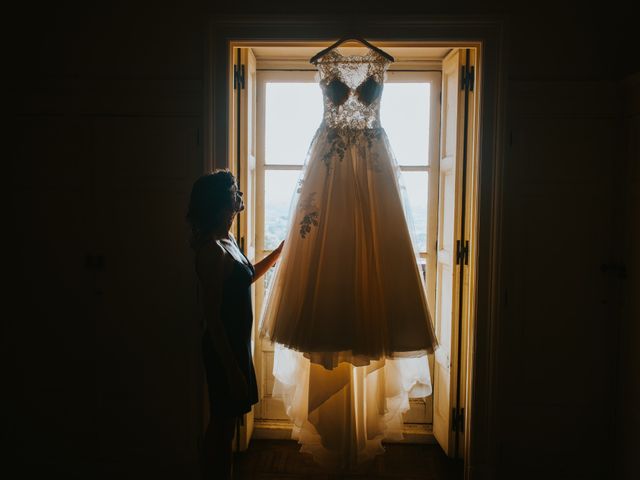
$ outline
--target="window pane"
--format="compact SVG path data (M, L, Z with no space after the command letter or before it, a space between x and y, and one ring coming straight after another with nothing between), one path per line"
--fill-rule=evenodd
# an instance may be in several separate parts
M299 170L290 171L278 170L265 170L265 201L264 250L272 250L285 238L289 220L289 211L291 202L297 183L300 174Z
M426 252L427 217L428 187L428 172L402 172L402 181L406 190L406 194L411 212L410 227L412 222L413 226L414 238L419 252Z
M386 83L381 101L381 122L387 134L396 158L400 165L428 165L429 137L430 83Z
M317 83L266 83L265 112L265 164L303 164L311 141L322 120L323 112L323 103L320 89Z

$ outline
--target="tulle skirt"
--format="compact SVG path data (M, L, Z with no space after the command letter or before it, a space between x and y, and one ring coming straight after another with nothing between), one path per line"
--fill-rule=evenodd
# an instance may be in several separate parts
M301 450L312 454L317 462L331 468L351 469L382 451L382 439L402 439L402 414L409 409L409 398L431 395L430 374L426 355L436 347L436 341L406 212L407 202L403 196L400 173L383 129L341 130L321 126L311 144L290 214L290 223L283 250L267 294L260 325L260 335L275 342L273 397L281 397L294 426L293 435L302 445Z
M316 462L328 469L339 471L356 471L361 464L384 452L382 440L402 440L403 415L410 407L409 398L426 397L432 393L432 389L427 357L392 359L372 361L366 366L357 367L344 361L331 371L311 362L299 352L276 345L274 368L275 382L272 396L283 399L287 414L293 422L292 438L298 440L301 445L301 452L311 454Z
M421 276L409 228L400 186L400 172L383 129L345 130L321 127L313 139L292 207L289 228L281 256L268 292L260 328L261 335L289 348L302 352L313 362L333 369L343 360L359 366L385 358L419 357L433 351L436 343Z

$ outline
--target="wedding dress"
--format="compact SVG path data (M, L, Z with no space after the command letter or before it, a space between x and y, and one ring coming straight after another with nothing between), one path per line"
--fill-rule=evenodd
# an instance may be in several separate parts
M436 341L405 211L408 203L403 197L399 168L380 120L379 108L385 74L390 61L371 49L364 55L343 56L333 49L317 62L318 78L324 101L324 118L311 143L292 205L289 228L282 253L268 292L260 324L260 334L276 343L274 367L275 384L273 395L281 397L294 424L294 438L298 438L304 451L311 452L320 464L337 467L352 467L382 451L381 439L401 437L402 414L408 410L410 396L422 397L432 393L426 354L434 351Z

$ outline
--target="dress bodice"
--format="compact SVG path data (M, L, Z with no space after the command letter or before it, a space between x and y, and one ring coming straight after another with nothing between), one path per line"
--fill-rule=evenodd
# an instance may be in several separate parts
M323 56L316 64L319 74L319 79L324 101L324 123L329 127L360 130L380 127L379 113L380 101L386 69L390 63L387 59L373 50L363 55L342 55L334 49Z

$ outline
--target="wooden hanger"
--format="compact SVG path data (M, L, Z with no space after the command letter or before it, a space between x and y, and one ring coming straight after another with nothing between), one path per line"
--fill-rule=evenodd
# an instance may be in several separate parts
M340 39L336 42L330 46L322 50L316 54L310 59L310 63L316 64L318 60L330 51L336 48L343 43L349 40L354 40L359 42L371 49L375 51L393 63L395 61L394 57L368 42L367 40L362 37L356 36L348 36Z

